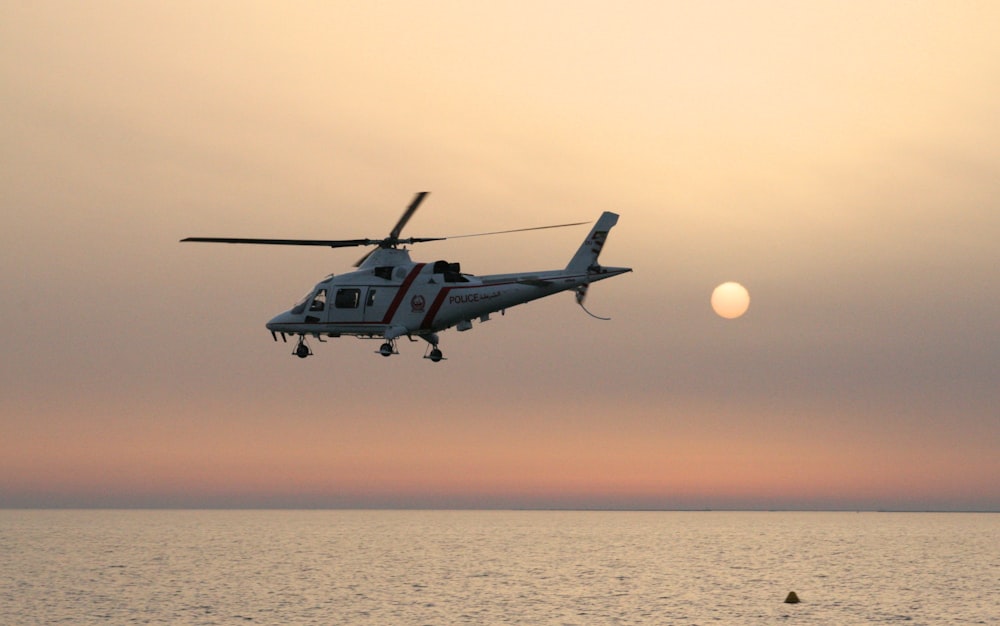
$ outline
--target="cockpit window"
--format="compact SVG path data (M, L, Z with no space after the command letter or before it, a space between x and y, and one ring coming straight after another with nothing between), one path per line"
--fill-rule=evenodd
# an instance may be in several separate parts
M360 289L354 288L345 288L343 289L338 289L335 296L335 304L336 308L358 308L360 300Z
M304 312L307 304L310 302L313 292L310 291L298 301L294 305L290 312L293 314L300 314Z
M309 308L310 312L320 312L325 310L327 293L326 289L319 289L313 298Z

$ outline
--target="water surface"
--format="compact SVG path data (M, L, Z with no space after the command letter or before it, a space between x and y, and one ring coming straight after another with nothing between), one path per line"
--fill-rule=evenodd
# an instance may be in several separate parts
M899 622L918 624L999 624L1000 612L1000 514L661 512L404 511L26 511L0 510L0 622L12 624L236 624L859 624ZM791 589L803 600L797 606L782 603Z

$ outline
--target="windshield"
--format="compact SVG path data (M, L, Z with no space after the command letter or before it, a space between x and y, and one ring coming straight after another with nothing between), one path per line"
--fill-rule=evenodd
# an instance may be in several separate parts
M310 302L312 298L313 294L315 290L311 290L298 301L294 305L290 312L294 314L300 314L305 311L306 304Z

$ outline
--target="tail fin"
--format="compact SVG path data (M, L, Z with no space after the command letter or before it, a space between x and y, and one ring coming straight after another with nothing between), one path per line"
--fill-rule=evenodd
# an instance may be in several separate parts
M586 272L591 268L597 266L597 260L610 230L617 222L619 217L616 213L604 212L597 221L592 230L565 269L569 272Z

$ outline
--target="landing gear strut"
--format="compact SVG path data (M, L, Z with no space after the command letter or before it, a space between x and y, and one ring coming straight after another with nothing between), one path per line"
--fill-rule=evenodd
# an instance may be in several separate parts
M437 334L432 333L428 335L421 335L421 337L427 341L429 345L428 344L429 351L425 353L424 358L430 359L433 362L437 363L444 359L442 351L438 347L439 340Z
M300 358L304 359L312 354L312 352L308 345L306 344L304 335L300 335L300 337L297 345L293 352L294 355Z

